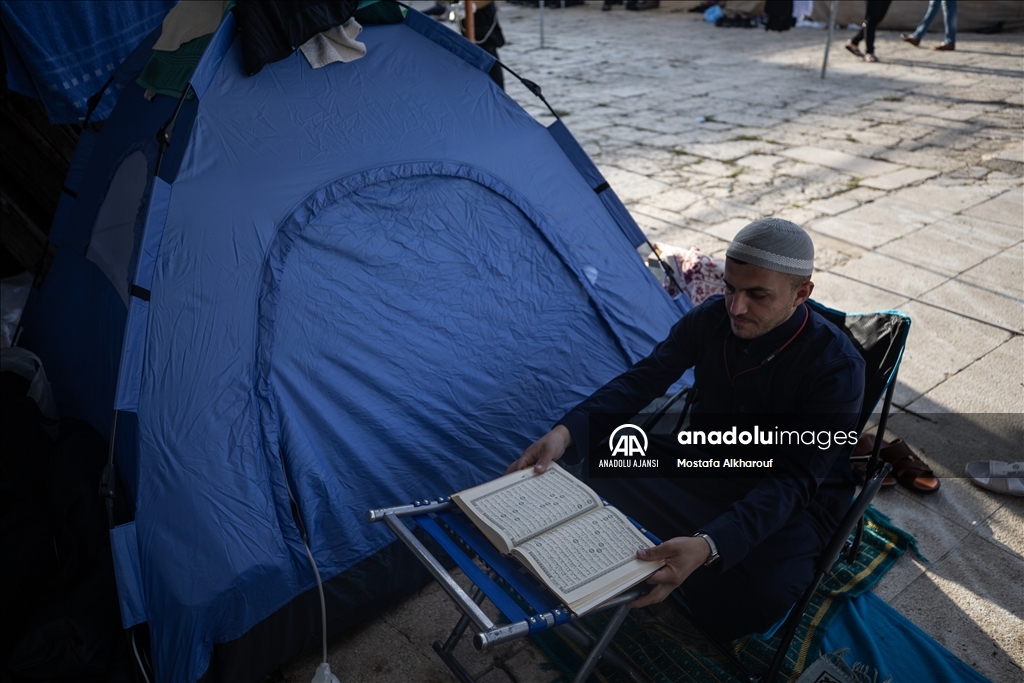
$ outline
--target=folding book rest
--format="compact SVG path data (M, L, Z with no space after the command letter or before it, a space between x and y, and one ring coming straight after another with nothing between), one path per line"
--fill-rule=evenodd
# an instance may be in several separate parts
M544 630L559 627L568 638L581 647L590 650L572 683L583 683L602 657L637 683L643 680L628 663L606 649L628 613L627 604L641 595L641 588L635 587L609 600L594 610L615 609L614 613L601 633L597 636L586 627L544 586L515 560L502 555L447 496L431 501L422 501L407 505L367 511L368 522L383 521L423 564L452 599L462 615L446 641L434 641L433 648L461 683L476 683L454 654L454 649L471 623L475 628L473 644L479 651ZM418 526L437 542L474 585L473 597L466 593L437 559L405 525L404 517ZM491 601L510 623L498 626L479 608L485 598ZM658 539L637 525L641 532L657 544Z

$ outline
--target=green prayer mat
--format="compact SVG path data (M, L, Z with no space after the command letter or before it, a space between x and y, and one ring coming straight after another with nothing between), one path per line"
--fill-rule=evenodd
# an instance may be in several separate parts
M612 642L611 649L630 664L643 678L658 683L692 683L731 682L737 680L739 671L705 641L694 642L694 629L688 624L678 608L667 601L661 605L639 610L631 610ZM865 516L865 530L858 559L853 565L842 561L822 581L801 621L781 671L788 678L793 678L818 657L822 641L829 626L848 601L870 590L909 547L917 551L914 537L893 525L888 518L873 508L869 508ZM562 680L569 681L582 663L586 653L556 630L533 635L534 640L563 675ZM749 636L736 641L733 651L739 661L751 672L760 675L766 672L782 635L777 632L770 640ZM629 679L616 668L602 661L588 680L603 683L629 683ZM611 609L585 617L581 622L598 634L611 615Z

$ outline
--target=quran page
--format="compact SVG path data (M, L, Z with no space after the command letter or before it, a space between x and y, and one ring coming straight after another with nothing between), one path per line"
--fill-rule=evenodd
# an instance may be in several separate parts
M548 470L538 475L530 469L509 474L487 483L453 495L452 499L502 552L509 555L513 547L563 523L602 506L600 499L594 492L553 462Z
M636 550L654 545L630 523L623 514L611 507L603 507L527 541L512 551L577 614L581 614L646 578L665 563L661 561L653 562L637 560Z

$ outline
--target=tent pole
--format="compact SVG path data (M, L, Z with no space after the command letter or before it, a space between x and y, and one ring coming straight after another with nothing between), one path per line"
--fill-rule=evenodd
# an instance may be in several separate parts
M821 79L825 78L827 64L830 47L832 41L835 22L836 20L838 4L838 0L832 0L830 11L828 30L828 35L823 60L821 72Z

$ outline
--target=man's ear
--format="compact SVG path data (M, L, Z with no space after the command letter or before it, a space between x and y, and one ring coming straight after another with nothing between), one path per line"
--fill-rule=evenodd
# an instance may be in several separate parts
M814 288L814 284L811 280L807 280L799 285L796 290L795 293L794 307L798 306L810 298Z

